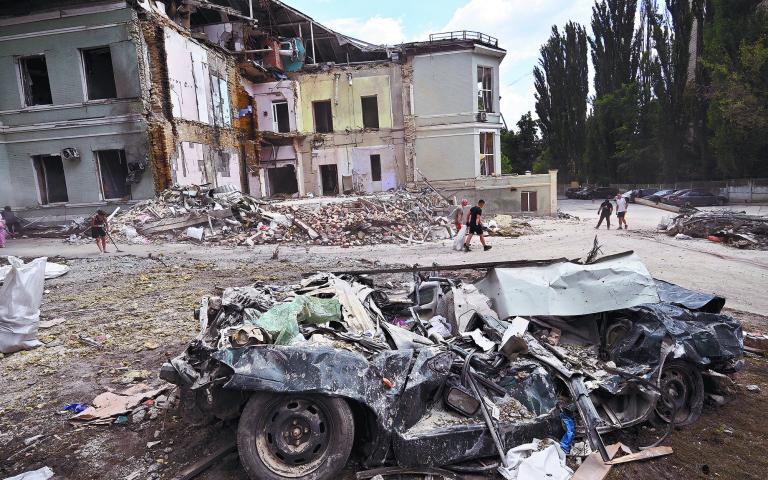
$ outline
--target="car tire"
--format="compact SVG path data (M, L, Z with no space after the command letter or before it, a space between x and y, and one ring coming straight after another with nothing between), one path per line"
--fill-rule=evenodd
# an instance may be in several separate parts
M669 424L673 407L671 401L678 407L675 415L675 426L684 426L689 425L697 421L702 412L704 400L704 388L703 379L700 371L690 363L679 359L665 361L659 380L659 389L670 394L667 398L659 398L654 409L654 423L661 424Z
M257 393L250 398L241 416L238 427L237 440L241 463L251 479L300 480L328 480L338 478L339 471L343 469L351 452L354 438L354 424L352 411L344 399L318 395Z

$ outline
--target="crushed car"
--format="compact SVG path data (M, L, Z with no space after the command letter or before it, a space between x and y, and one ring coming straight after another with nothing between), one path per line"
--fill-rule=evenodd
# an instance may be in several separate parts
M182 354L162 366L160 377L179 386L184 417L197 425L216 419L238 420L238 447L242 465L251 478L335 479L353 454L364 468L395 467L385 471L453 472L457 475L489 467L477 460L495 459L490 468L504 468L507 449L543 438L558 438L566 432L582 438L587 448L609 459L601 435L651 420L668 425L659 442L676 426L694 423L703 409L705 375L736 372L742 367L743 341L739 321L720 313L725 300L654 279L634 252L594 259L492 262L487 264L389 268L316 274L293 286L259 285L227 288L202 299L198 311L199 333Z

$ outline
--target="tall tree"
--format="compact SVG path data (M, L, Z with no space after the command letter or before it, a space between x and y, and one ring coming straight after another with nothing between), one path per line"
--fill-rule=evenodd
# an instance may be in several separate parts
M625 161L619 151L630 145L639 117L636 82L640 56L640 37L635 30L635 18L637 11L637 0L602 0L593 5L592 25L593 36L589 38L594 74L595 97L593 101L593 111L587 125L587 146L584 160L585 172L593 179L603 183L619 179L620 164Z
M691 64L690 48L692 37L696 42L694 27L694 22L700 22L701 6L700 0L666 0L666 15L660 14L654 7L650 0L646 0L646 11L651 38L656 55L652 63L651 74L654 95L658 103L659 115L656 135L658 140L662 174L667 181L675 181L684 178L696 177L697 162L693 150L693 113L696 108L695 85L689 68Z
M707 20L704 26L704 49L702 62L705 71L704 90L708 102L707 125L710 132L708 143L717 161L717 168L721 175L728 177L768 176L768 81L768 2L757 0L710 0L707 4Z
M541 47L539 65L534 68L534 76L536 108L545 149L542 156L549 166L560 169L563 179L575 178L581 165L586 137L586 121L588 86L588 51L586 30L580 25L573 22L567 22L563 34L554 25L549 40Z

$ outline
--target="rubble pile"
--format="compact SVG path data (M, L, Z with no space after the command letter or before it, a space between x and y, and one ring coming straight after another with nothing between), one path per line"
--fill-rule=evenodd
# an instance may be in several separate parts
M364 245L387 243L419 243L452 237L448 220L444 215L450 207L444 199L432 191L414 192L403 190L381 195L375 195L318 203L276 203L259 200L234 190L222 187L212 189L199 186L173 187L162 193L155 199L139 203L128 211L119 213L111 224L111 230L132 243L148 243L152 241L193 240L234 246L243 245L294 243L343 246Z
M249 444L272 438L291 438L290 444L276 443L270 448L286 458L293 453L312 460L315 473L335 478L352 450L352 424L366 421L366 447L385 445L367 456L362 466L372 468L388 464L390 473L417 466L451 468L460 463L494 456L502 462L498 470L506 478L515 478L525 459L545 455L568 479L572 473L565 461L568 454L577 463L592 454L607 462L612 456L598 433L634 426L657 415L670 426L656 445L678 425L693 423L701 412L705 395L692 395L680 406L671 397L676 378L689 375L701 382L700 372L732 373L742 366L741 324L720 312L725 300L654 280L636 256L629 252L590 262L560 260L490 264L483 280L470 284L455 272L474 269L465 265L399 268L351 272L321 272L294 285L256 284L217 290L215 295L203 297L195 314L201 329L182 354L163 365L159 377L178 386L185 411L195 411L195 422L202 418L239 419L238 443ZM240 451L241 461L254 479L270 477L260 460L266 450ZM317 412L332 412L339 430L314 429ZM302 467L286 461L279 467L299 479ZM364 407L365 420L354 416L344 398ZM643 452L648 456L673 453L669 446ZM664 362L669 351L681 352L681 358ZM390 275L385 283L374 283L374 275ZM636 459L630 454L622 457L622 462ZM327 455L334 463L320 463Z
M702 211L694 209L685 211L671 220L669 224L660 226L669 236L676 236L681 235L696 238L702 238L743 249L768 249L768 217L757 215L748 215L744 212L739 212L727 210L709 211Z

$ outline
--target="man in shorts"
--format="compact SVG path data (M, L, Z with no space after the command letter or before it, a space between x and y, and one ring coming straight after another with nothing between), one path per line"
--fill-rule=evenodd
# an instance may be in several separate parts
M481 221L482 215L482 209L485 205L485 201L481 199L476 206L472 207L470 211L467 234L464 245L464 250L469 253L471 240L474 234L479 235L481 244L483 245L484 251L491 250L491 246L486 245Z
M622 229L622 224L624 229L628 229L625 217L627 210L628 206L628 202L626 198L620 195L616 195L616 207L618 223L619 224L618 229Z

